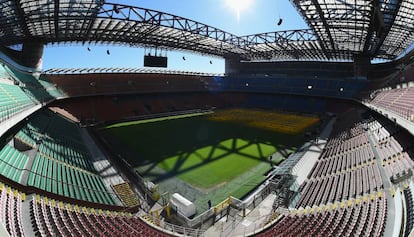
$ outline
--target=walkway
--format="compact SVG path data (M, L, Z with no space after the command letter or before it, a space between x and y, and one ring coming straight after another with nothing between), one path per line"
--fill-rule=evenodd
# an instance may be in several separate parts
M30 208L33 195L34 194L29 194L31 195L27 195L25 201L22 202L21 209L21 217L22 225L25 236L36 236L35 232L33 227L34 219L32 219L31 210L31 208Z
M260 232L267 223L270 218L273 211L273 204L277 196L272 193L267 196L257 207L252 210L243 218L243 213L241 212L236 213L227 217L224 217L219 220L205 232L205 237L214 237L221 236L226 237L251 235ZM314 164L323 150L326 144L336 120L335 118L332 118L321 133L318 140L310 145L307 149L305 148L304 153L301 159L297 161L298 163L292 167L291 164L289 168L294 175L298 175L300 172L304 172L300 175L306 177ZM312 166L304 165L302 164L313 161Z
M98 173L102 178L106 184L107 190L109 190L113 193L111 186L125 182L121 176L101 151L98 147L85 128L82 128L80 131L81 136L84 143L88 150L95 168ZM114 194L113 197L117 205L122 205L119 199Z
M366 132L368 138L369 144L374 154L377 165L379 169L382 181L383 181L383 187L385 195L387 202L387 221L385 222L384 235L385 236L393 236L394 228L394 219L399 216L401 217L403 213L396 213L395 205L396 197L392 197L390 190L391 190L392 186L392 184L389 179L382 165L381 164L381 159L376 149L375 150L375 145L376 143L373 137L372 133L369 129Z
M393 121L393 120L402 127L404 128L413 135L414 135L414 123L404 118L397 114L392 111L387 110L383 108L376 106L372 104L367 103L363 103L364 105L373 110L378 112L386 117L390 120Z
M293 168L291 173L297 177L296 182L299 187L307 178L307 176L312 169L322 152L326 145L332 130L334 123L335 125L336 119L332 118L321 133L318 139L314 142L311 145L299 161Z
M238 213L234 216L224 217L217 222L204 233L204 237L214 237L221 236L225 237L250 235L261 230L267 222L273 209L272 208L273 203L276 198L276 194L271 194L261 202L255 209L248 213L246 217L242 219L242 212Z

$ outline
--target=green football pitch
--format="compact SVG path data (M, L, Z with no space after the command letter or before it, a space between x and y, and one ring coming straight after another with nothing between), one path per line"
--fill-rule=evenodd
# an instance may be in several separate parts
M293 135L279 133L230 121L216 121L208 118L215 115L209 114L194 114L189 115L115 124L101 129L99 132L109 144L115 153L120 155L146 179L160 185L160 192L178 192L190 200L201 205L210 199L215 205L230 195L240 199L263 181L266 173L283 160L283 156L293 151L303 143L303 133ZM269 155L276 154L273 159L269 159ZM204 207L197 210L205 210Z

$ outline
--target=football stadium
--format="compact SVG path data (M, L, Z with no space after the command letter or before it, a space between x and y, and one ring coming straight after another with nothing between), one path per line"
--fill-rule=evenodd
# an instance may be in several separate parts
M224 9L213 4L219 0L194 1L185 8L176 1L124 1L86 0L0 0L0 236L310 236L414 236L414 142L414 2L407 0L273 0L279 10L270 13L273 31L256 32L264 28L252 18L243 18L242 12L255 12L261 19L270 17L255 8L251 0L227 1L235 10L238 24L229 27L230 15L216 20ZM115 66L130 59L113 60L124 49L139 50L143 65L132 67ZM72 57L68 52L81 48L83 55L96 55L90 67L84 56ZM193 68L175 69L174 65L187 64L195 60ZM223 72L210 72L214 66L221 63ZM48 56L51 50L58 55L53 60ZM255 33L243 34L248 26ZM287 5L294 13L282 11ZM103 49L104 57L96 52ZM43 68L52 64L62 66ZM196 61L195 55L205 61ZM77 61L74 67L69 60Z

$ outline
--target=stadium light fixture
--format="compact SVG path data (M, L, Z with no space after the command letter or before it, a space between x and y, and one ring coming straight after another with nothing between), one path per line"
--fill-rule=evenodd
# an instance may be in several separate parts
M279 18L279 20L277 24L279 26L282 24L283 20L282 18Z
M280 26L282 24L283 20L280 15L280 10L279 5L277 0L276 2L276 6L279 18L278 23L277 21L277 26Z
M120 12L119 7L118 9L118 5L114 5L113 7L113 11L117 14L121 13Z

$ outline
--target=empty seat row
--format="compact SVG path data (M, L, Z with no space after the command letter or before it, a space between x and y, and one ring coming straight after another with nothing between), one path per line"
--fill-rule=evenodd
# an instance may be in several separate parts
M399 115L408 120L413 121L414 119L414 88L410 87L411 88L401 88L384 91L377 93L375 97L370 101L370 103L377 106L391 111Z
M0 154L0 175L4 176L16 182L20 182L25 167L27 162L28 162L28 157L11 146L7 144L1 149Z
M47 109L45 109L35 114L23 128L16 134L16 138L28 144L34 150L30 168L28 167L27 185L34 187L63 196L81 200L111 205L115 205L114 198L116 197L109 185L105 185L104 181L93 166L92 159L87 149L83 144L79 129L76 124Z
M11 78L14 82L18 82L24 91L27 96L38 102L42 102L47 101L54 98L61 97L63 94L57 87L41 74L39 77L26 73L23 73L13 67L9 67L5 65L2 65L3 70L5 70L9 78Z
M370 162L374 159L374 153L369 145L365 145L350 152L345 153L328 157L325 157L324 153L319 159L312 170L309 174L308 178L324 177L325 176L334 174L338 172L343 172L349 170L354 169L362 165L365 165Z
M380 190L383 186L383 185L378 166L376 163L371 163L351 171L323 177L324 178L311 179L304 182L301 187L302 193L295 207L310 207L317 205L326 204L357 197L371 192Z
M165 237L169 235L153 228L146 224L139 218L128 213L92 209L55 201L46 198L34 197L31 204L31 214L35 228L36 233L41 236L112 236L116 237L127 236L144 236Z
M0 183L0 221L6 228L10 236L25 236L24 230L22 226L22 203L25 198L25 194L6 186L2 183Z
M36 104L23 92L19 86L7 84L0 83L0 122L3 121L28 108Z
M407 237L408 237L410 233L413 229L414 223L414 211L413 194L410 188L404 190L405 206L406 215L405 216L406 220L405 221L405 227L404 236Z
M332 210L310 211L306 213L299 213L294 211L289 214L282 217L277 223L258 235L262 237L269 236L382 236L384 231L384 226L386 219L387 208L386 201L384 198L375 197L374 199L369 199L365 202L357 204L354 203L350 206L336 207L338 208Z
M108 192L106 187L101 177L100 176L52 159L50 159L38 153L37 153L28 178L28 185L36 187L46 191L55 193L64 196L76 199L112 205L114 205L112 194Z

